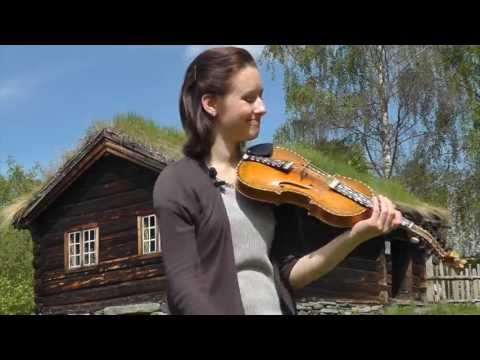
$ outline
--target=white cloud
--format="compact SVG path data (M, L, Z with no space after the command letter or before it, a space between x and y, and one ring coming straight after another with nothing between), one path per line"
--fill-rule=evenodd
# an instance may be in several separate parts
M0 100L5 99L16 96L19 92L19 89L10 85L4 85L0 84Z
M58 64L54 67L50 67L39 70L26 72L22 74L18 74L6 79L0 79L0 102L14 101L20 99L25 99L48 82L54 81L71 71L86 65L86 62L79 64Z
M29 93L32 88L36 85L36 81L33 79L29 79L25 77L17 76L19 77L14 77L6 80L0 81L0 101L9 101L23 96Z
M225 46L234 46L243 48L250 52L254 58L258 60L265 46L266 45L189 45L186 49L186 56L189 61L191 60L203 51L211 48Z

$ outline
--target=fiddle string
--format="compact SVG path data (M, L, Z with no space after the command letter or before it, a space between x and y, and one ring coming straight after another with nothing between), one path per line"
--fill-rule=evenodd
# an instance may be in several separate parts
M342 190L352 198L361 204L369 208L373 208L373 205L371 199L359 192L341 184ZM415 226L410 230L421 236L425 240L427 240L427 243L439 254L443 255L443 253L440 249L436 241L431 237L429 233L422 228L417 225L413 225ZM318 168L309 162L309 163L303 166L305 168L309 168L314 171L329 178L333 178L332 175Z

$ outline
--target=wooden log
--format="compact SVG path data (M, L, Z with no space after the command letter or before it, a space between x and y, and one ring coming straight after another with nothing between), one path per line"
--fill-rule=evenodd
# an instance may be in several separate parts
M84 186L75 186L73 190L69 195L73 198L80 198L83 200L90 200L98 198L103 198L120 193L131 191L135 189L139 188L138 183L129 178L112 179L112 180L105 183L100 183L95 182L88 184ZM153 187L153 183L147 187ZM141 188L146 187L144 186L140 186Z
M161 277L165 275L163 269L157 263L156 266L148 266L123 269L82 277L81 278L65 279L61 281L46 282L39 293L40 296L49 296L67 291L104 286L108 286L124 282L151 278L156 277Z
M111 306L126 305L138 303L153 302L163 302L165 298L165 294L164 291L156 291L148 293L128 296L112 299L80 303L54 306L47 306L40 302L38 304L39 311L43 314L49 315L50 314L65 314L74 313L78 314L87 313L93 313L106 307Z
M337 267L329 273L322 277L319 281L325 280L324 281L344 283L356 283L367 282L378 283L380 275L377 271L369 271L358 269L354 269L341 267Z
M138 268L146 266L159 266L163 269L163 261L161 255L152 255L132 256L103 262L93 267L81 269L69 272L61 271L51 271L43 274L43 278L45 282L56 281L60 281L66 279L79 279L87 276L101 274L123 269L133 268L137 267Z
M373 259L369 259L357 257L349 256L337 265L340 267L355 269L360 269L375 272L373 271L378 271L378 261Z
M327 279L323 278L323 279L313 283L308 287L308 291L310 291L314 293L326 291L337 293L339 297L361 298L363 296L369 296L374 297L378 300L379 293L381 289L377 282L341 282L337 280Z
M156 277L158 278L153 278L124 282L117 284L95 288L91 288L67 291L50 296L39 296L38 299L44 305L63 305L95 301L118 298L133 295L153 292L164 291L166 286L166 281L165 277Z
M100 212L96 212L94 211L90 213L75 215L55 216L51 216L48 221L46 221L42 231L42 238L45 236L58 235L62 236L63 232L70 227L75 225L88 223L94 221L100 223L104 223L114 221L116 220L120 222L134 218L138 215L147 213L154 213L152 199L148 199L148 200L137 202L118 208L110 209Z
M72 216L86 214L99 213L111 209L121 208L125 206L131 206L132 204L150 200L152 195L147 189L136 189L123 193L115 194L115 196L110 196L104 199L103 198L84 201L70 202L66 205L57 209L58 215L54 217L60 217L62 213L64 216Z
M331 299L337 301L342 300L351 301L356 303L367 302L372 302L380 304L380 301L378 297L378 292L372 291L371 292L371 288L366 287L359 291L352 291L352 289L333 288L327 288L323 287L319 288L307 287L302 289L295 292L295 296L299 298L312 296L327 299Z

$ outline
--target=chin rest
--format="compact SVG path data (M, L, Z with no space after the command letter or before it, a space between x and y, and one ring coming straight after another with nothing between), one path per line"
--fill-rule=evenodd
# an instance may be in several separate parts
M271 156L273 152L273 144L271 143L264 143L256 145L255 145L248 148L246 152L249 155L259 156L266 157L271 157Z

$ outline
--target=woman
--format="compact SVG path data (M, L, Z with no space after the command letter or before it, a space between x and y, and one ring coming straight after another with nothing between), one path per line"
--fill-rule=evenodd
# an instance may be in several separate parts
M372 238L389 232L400 225L401 216L389 199L380 196L373 199L374 207L370 218L359 222L318 250L305 255L300 254L294 246L299 235L295 227L294 207L289 205L275 206L250 200L235 191L236 166L242 156L244 143L257 137L260 130L261 118L267 113L262 97L263 90L261 78L254 60L246 50L233 47L206 50L188 66L181 92L180 109L182 123L187 135L183 158L165 168L158 177L154 190L154 204L158 220L168 287L167 301L172 314L297 314L292 292L307 285L332 269L360 244Z

